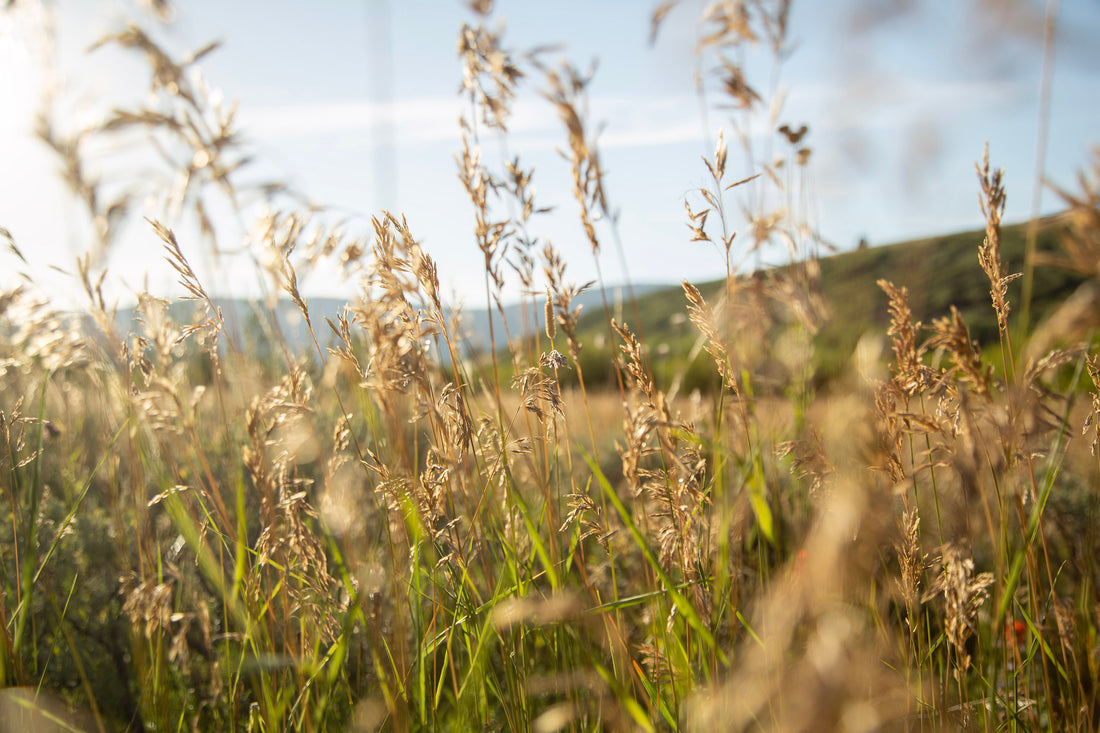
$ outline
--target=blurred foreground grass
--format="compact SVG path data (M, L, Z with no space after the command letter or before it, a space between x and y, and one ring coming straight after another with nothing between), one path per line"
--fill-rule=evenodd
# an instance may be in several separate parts
M471 199L474 245L485 260L487 299L498 307L502 280L514 274L545 294L527 303L544 321L502 350L468 359L440 297L436 266L402 216L380 212L362 238L336 231L277 188L234 189L240 157L231 117L138 25L105 40L145 56L161 107L119 111L77 136L45 123L40 134L57 152L106 249L120 211L80 166L81 141L138 127L185 160L188 183L173 206L196 217L211 245L220 235L206 216L209 195L262 199L252 240L272 286L296 303L316 339L312 354L294 353L272 328L263 360L233 337L188 261L195 244L178 241L171 225L149 222L198 309L192 322L175 323L164 300L142 295L138 333L119 334L93 257L77 269L95 328L55 312L28 287L0 294L0 483L9 511L0 536L0 724L48 729L437 730L874 730L1096 728L1098 652L1097 387L1095 278L1100 257L1096 175L1066 199L1067 215L1040 229L1035 256L1024 256L1024 228L1001 228L1004 186L986 158L977 171L987 231L819 259L794 210L751 211L757 247L773 236L797 243L791 265L740 277L725 204L742 186L781 187L780 176L731 181L722 137L705 166L712 180L687 213L692 234L727 253L727 279L580 316L566 266L552 245L531 237L530 170L482 164L477 135L504 135L515 86L533 74L563 122L580 221L596 254L608 219L597 146L584 115L585 76L507 52L481 10L459 38L470 111L463 121L459 174ZM763 106L732 51L752 37L782 49L788 4L759 2L734 17L711 5L700 55L723 74L721 90L746 115ZM298 277L326 255L340 259L363 290L338 319L316 323L298 289ZM1021 322L1012 272L1035 267L1028 324ZM810 159L787 128L794 166Z

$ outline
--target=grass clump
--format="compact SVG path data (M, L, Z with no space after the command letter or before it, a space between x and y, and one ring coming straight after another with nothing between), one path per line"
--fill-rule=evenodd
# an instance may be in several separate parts
M605 282L574 284L558 250L535 234L541 208L520 158L485 162L481 139L506 134L518 88L534 77L564 128L578 218L595 257L616 235L595 137L585 113L586 75L504 47L503 32L488 30L489 3L474 3L474 22L459 33L465 97L457 172L471 203L473 242L482 257L491 331L509 334L509 346L471 362L439 289L438 267L401 214L380 211L357 233L275 184L238 185L245 159L230 112L213 103L187 70L209 47L177 61L136 25L103 41L142 53L160 100L75 133L40 125L96 231L93 251L76 268L90 320L79 321L32 299L30 286L0 294L0 484L10 515L0 527L0 717L5 723L50 717L84 729L396 730L759 730L1096 729L1097 598L1095 414L1100 404L1093 321L1072 317L1095 289L1096 184L1087 177L1056 231L1064 248L1039 247L1037 260L1070 266L1085 284L1016 329L1002 178L984 154L978 168L985 235L959 235L986 276L971 286L989 294L984 321L942 302L925 328L913 306L942 296L884 278L880 249L822 260L798 206L808 129L770 119L786 143L786 169L757 163L733 176L724 135L704 165L711 179L687 203L691 238L716 244L728 275L712 285L685 284L672 321L664 293L583 319L576 299ZM136 332L121 334L103 291L103 261L135 191L114 199L82 164L81 145L140 129L184 184L164 198L164 216L146 222L196 308L189 322L174 321L167 302L142 293ZM262 358L235 331L190 264L195 245L176 235L188 220L215 250L222 237L208 211L219 205L254 223L249 240L269 292L282 293L302 312L314 348L297 354L269 320ZM777 62L787 50L788 2L709 5L702 22L700 90L733 108L731 140L755 161L747 129L767 98L737 60L748 45L760 41ZM323 259L334 257L361 288L337 318L317 323L298 284ZM839 274L859 269L876 277L880 289L854 293L882 314L866 334L834 303ZM502 298L507 278L519 279L542 330L507 322ZM776 241L787 244L791 264L742 276ZM728 201L745 194L748 237L738 239Z

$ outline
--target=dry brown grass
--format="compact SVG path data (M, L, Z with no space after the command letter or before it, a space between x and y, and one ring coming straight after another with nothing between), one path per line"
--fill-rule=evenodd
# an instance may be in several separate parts
M505 279L517 276L546 323L470 366L440 292L437 268L402 215L380 211L358 234L275 185L237 188L243 158L231 113L212 104L186 71L211 48L175 60L137 25L103 40L143 55L160 105L119 111L97 128L63 132L46 117L40 129L96 229L90 255L76 267L94 326L53 311L25 287L0 294L1 484L9 509L0 556L0 683L46 688L87 710L97 727L227 729L794 730L1095 729L1098 609L1096 425L1100 379L1093 335L1051 324L1014 332L1008 286L1014 278L998 252L1004 181L985 153L977 171L988 232L974 250L988 276L1001 338L999 365L976 347L958 310L926 327L914 321L906 290L887 282L892 357L867 340L826 394L813 393L811 338L827 314L813 257L788 270L735 276L768 242L781 241L799 258L816 246L796 208L799 180L764 164L731 183L724 137L705 165L712 179L687 208L693 238L719 243L729 277L722 292L708 297L686 282L684 307L720 383L710 394L660 388L640 324L607 318L607 336L617 345L611 387L586 382L576 297L599 283L573 284L558 250L534 235L533 172L514 159L493 170L481 161L482 138L505 134L518 87L535 78L562 122L579 218L595 256L613 234L596 139L585 114L587 77L505 49L503 33L486 28L491 3L476 3L477 23L459 34L467 110L456 164L470 201L493 329L511 333L501 301ZM127 198L110 201L82 163L82 145L137 127L147 132L183 185L164 197L164 218L148 223L197 308L190 322L174 323L164 300L142 293L136 332L119 334L103 290L102 254L127 210ZM207 196L221 196L254 225L249 238L269 290L289 296L313 333L313 353L295 353L270 322L270 355L250 354L232 333L190 263L197 243L180 241L171 222L192 215L213 247L224 237L209 218ZM769 97L737 62L745 44L760 40L779 57L787 47L788 2L709 3L703 18L699 60L735 111L734 136L752 161L746 122ZM337 260L362 288L326 332L313 319L298 282L324 257ZM1097 274L1096 183L1084 178L1071 206L1063 265ZM789 168L810 164L805 128L783 124ZM727 199L744 195L751 242L740 248ZM53 707L12 693L0 705Z

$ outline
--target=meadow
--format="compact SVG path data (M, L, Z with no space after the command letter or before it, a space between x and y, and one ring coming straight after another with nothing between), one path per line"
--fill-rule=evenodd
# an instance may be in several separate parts
M824 258L798 207L811 154L802 130L781 129L787 157L742 180L729 172L730 147L752 145L750 136L723 139L700 165L710 182L687 202L685 239L716 247L725 279L617 303L607 288L602 308L579 310L574 300L606 283L575 283L555 246L534 234L541 205L519 157L496 167L480 146L508 135L509 107L520 85L534 85L562 123L562 154L573 175L575 213L596 257L613 228L593 125L585 115L586 74L511 50L481 1L460 33L457 72L470 106L458 130L457 172L470 200L470 251L484 260L485 295L509 348L470 353L440 290L437 266L400 212L378 212L359 237L276 185L242 186L243 158L232 111L211 100L188 72L212 47L175 59L138 23L102 40L145 60L157 104L113 111L93 127L69 133L44 116L38 135L53 151L95 238L74 274L86 300L86 318L58 311L32 281L0 294L0 486L9 514L0 528L0 730L571 730L807 731L1096 730L1100 723L1100 516L1098 312L1100 157L1087 158L1058 218L1002 227L1005 190L995 151L975 151L974 191L987 228L950 238L958 247L899 246ZM254 221L252 243L272 293L294 302L309 327L313 349L290 348L274 323L263 324L262 350L230 328L190 262L202 247L221 247L213 199ZM767 110L767 90L742 72L737 50L747 44L784 50L789 3L708 4L699 54L734 116ZM120 332L100 261L128 217L156 237L194 307L191 320L174 321L163 298L141 294L135 332ZM184 183L167 192L107 190L83 162L98 141L154 146ZM362 292L336 319L315 319L298 283L320 261L337 261ZM518 277L527 293L525 324L502 319L504 283ZM787 247L789 265L748 273L744 267L763 247ZM162 196L167 214L143 221L132 214L134 196ZM176 236L182 219L195 222L196 242ZM3 229L11 261L21 260L20 244ZM947 286L911 263L929 262Z

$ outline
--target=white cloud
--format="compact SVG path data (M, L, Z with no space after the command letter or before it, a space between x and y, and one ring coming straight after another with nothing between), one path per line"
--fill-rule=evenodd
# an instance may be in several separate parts
M458 139L457 120L466 109L465 102L456 95L405 99L380 103L358 100L339 100L282 107L241 110L241 126L250 134L268 141L384 129L388 125L399 143L454 142ZM601 147L629 147L698 142L703 132L698 116L698 105L694 98L682 96L654 98L631 95L616 95L593 99L590 120L593 132L606 123L599 140ZM537 148L561 146L566 138L554 109L544 99L531 95L515 101L508 128L518 144L531 144Z
M278 139L308 136L319 136L374 129L383 125L391 125L405 137L420 141L426 141L454 137L455 123L461 108L458 98L434 97L379 103L357 100L346 100L254 109L241 108L241 126L254 135L267 139Z

